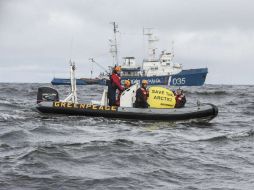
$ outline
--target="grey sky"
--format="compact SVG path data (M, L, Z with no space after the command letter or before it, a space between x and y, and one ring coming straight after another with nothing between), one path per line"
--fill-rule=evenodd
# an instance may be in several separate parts
M206 83L219 84L254 84L253 74L254 70L253 58L254 48L254 27L253 23L254 13L254 2L249 0L130 0L9 0L0 0L0 82L50 82L53 77L68 77L68 61L71 57L78 66L77 77L89 77L91 66L88 59L93 56L96 61L105 66L112 64L112 59L109 53L109 40L112 36L112 27L109 22L115 21L118 23L120 32L119 38L120 46L120 56L135 56L140 63L144 55L144 45L142 33L142 27L153 27L160 40L157 45L159 51L165 49L171 48L171 42L174 41L175 54L175 62L181 63L186 68L208 67L209 71ZM95 75L102 71L95 67Z

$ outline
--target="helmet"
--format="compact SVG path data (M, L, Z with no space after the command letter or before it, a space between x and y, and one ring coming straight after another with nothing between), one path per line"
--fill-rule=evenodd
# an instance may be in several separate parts
M121 71L121 66L115 66L114 71L119 72Z
M176 90L177 95L178 94L182 94L183 92L183 90L179 88L179 89Z
M129 87L131 83L130 80L125 80L124 85L124 86Z
M142 80L142 84L148 84L148 81L146 80Z

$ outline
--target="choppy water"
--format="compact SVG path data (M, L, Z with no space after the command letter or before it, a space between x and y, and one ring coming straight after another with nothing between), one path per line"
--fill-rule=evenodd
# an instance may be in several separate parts
M208 102L218 105L220 115L209 123L181 123L133 121L83 117L51 115L44 115L36 112L35 107L37 89L42 84L0 84L0 189L146 189L254 189L254 86L233 86L207 85L203 87L196 87L186 88L186 92L188 104L195 104L197 100ZM103 90L103 86L78 86L80 102L86 102L92 99L99 99ZM57 87L62 98L68 93L66 87Z

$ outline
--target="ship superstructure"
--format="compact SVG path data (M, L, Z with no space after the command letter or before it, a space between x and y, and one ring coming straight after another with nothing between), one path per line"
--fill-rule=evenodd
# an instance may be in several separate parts
M136 63L136 60L134 56L123 57L123 62L119 64L118 56L119 56L117 40L118 26L114 21L113 24L113 32L114 34L113 39L110 40L110 51L112 55L113 59L113 63L111 68L116 65L121 65L122 70L121 78L123 83L125 79L130 79L132 83L141 83L142 80L148 80L148 85L159 85L182 86L200 86L204 84L208 72L208 68L202 68L188 69L184 70L182 65L178 63L174 62L174 48L172 47L171 51L167 50L162 50L159 56L156 55L156 43L159 39L153 34L153 28L145 28L143 31L143 35L147 36L147 57L143 59L142 63ZM106 84L107 77L110 72L111 71L107 71L107 73L101 73L99 77L94 80L83 78L77 80L77 85L96 84ZM70 82L65 82L69 79L64 79L54 78L51 83L56 85L63 84L70 84ZM97 64L92 58L92 62Z

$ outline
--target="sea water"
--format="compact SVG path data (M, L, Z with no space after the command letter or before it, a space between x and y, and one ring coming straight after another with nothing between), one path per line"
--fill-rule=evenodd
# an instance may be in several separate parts
M10 84L0 83L0 189L111 189L233 189L254 189L254 86L214 85L206 85L202 87L183 87L187 98L187 106L196 105L197 101L218 105L219 111L218 116L208 123L186 122L166 122L96 118L81 116L51 115L38 113L35 108L37 89L41 86L51 86L47 84ZM100 99L104 87L96 84L91 86L78 86L78 96L79 102L84 103ZM57 86L58 90L62 99L68 95L69 86Z

